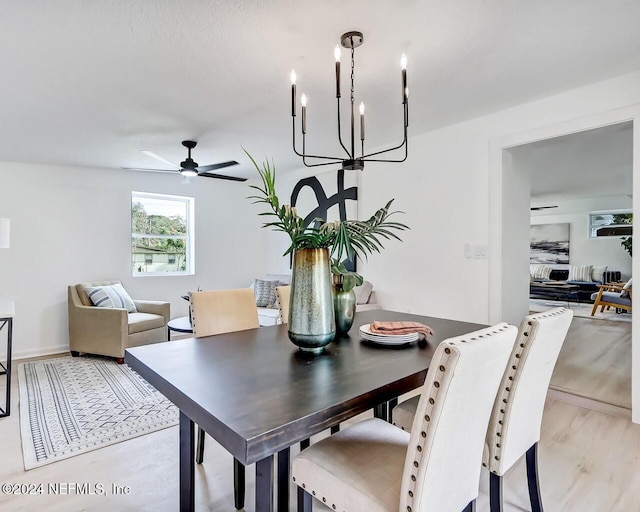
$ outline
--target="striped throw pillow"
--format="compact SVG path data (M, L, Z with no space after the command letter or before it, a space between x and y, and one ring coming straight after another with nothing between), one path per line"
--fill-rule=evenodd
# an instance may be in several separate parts
M552 269L544 265L535 266L530 269L530 273L533 279L538 279L549 280Z
M97 307L126 309L130 313L136 313L137 309L134 302L120 283L115 283L117 284L110 285L91 287L86 288L87 293L93 305Z
M576 266L570 266L568 281L576 281L589 282L592 280L591 278L593 266L591 265L578 265Z

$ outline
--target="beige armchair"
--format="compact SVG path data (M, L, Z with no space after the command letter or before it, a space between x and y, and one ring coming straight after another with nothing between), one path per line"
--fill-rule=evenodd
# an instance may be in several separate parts
M110 285L120 281L105 281L101 282L84 283L68 287L69 344L71 355L75 357L81 352L108 356L116 358L120 364L124 362L124 350L129 347L167 341L167 324L170 319L170 306L168 302L134 300L138 313L128 313L126 309L117 309L94 307L86 291L86 287Z

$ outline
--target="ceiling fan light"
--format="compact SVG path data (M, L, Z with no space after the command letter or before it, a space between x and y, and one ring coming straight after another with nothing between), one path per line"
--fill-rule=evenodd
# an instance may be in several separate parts
M191 177L199 175L198 174L198 172L196 170L192 169L184 169L184 168L180 171L183 176Z

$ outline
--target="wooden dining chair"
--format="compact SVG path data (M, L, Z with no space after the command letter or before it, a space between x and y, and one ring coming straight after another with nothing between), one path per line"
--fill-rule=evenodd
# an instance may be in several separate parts
M241 289L191 292L190 297L190 303L191 319L194 336L201 337L258 328L259 324L257 309L253 290L249 288ZM245 467L241 462L234 458L234 502L236 509L244 508L245 486ZM203 429L198 427L196 462L202 464L204 455L205 433Z
M490 496L491 512L502 511L502 477L512 465L526 453L529 494L533 512L542 512L542 504L538 478L537 451L545 399L554 367L574 313L566 308L556 308L545 312L525 317L519 326L518 338L506 367L493 408L491 419L487 433L482 465L490 470ZM405 430L411 431L414 414L418 406L418 397L413 397L394 408L393 423Z
M291 286L277 286L276 289L277 303L280 314L280 320L283 325L288 323L289 312L290 298Z
M437 348L433 356L422 391L411 434L377 418L366 420L321 441L301 452L293 461L292 476L298 488L302 512L310 512L312 505L312 498L316 498L333 510L415 512L475 510L485 435L500 379L517 335L516 328L505 323L444 341Z

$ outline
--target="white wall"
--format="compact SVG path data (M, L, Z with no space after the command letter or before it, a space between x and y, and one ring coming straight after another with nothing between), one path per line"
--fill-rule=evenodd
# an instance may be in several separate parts
M0 217L11 218L11 249L0 251L0 296L15 297L16 315L14 323L14 354L15 358L68 350L67 311L67 285L94 280L120 279L133 298L171 301L173 317L187 315L187 303L179 297L199 286L206 290L249 286L256 276L265 273L265 232L260 230L256 207L244 198L250 193L247 184L194 177L188 184L179 176L105 169L0 163ZM132 277L130 259L130 207L132 190L195 197L195 276Z
M413 137L409 140L409 159L403 164L368 164L361 177L359 210L361 219L392 196L396 198L395 205L406 212L405 221L413 228L404 238L404 244L391 243L383 253L374 255L361 269L374 284L380 301L387 308L479 322L489 322L489 260L464 258L464 243L487 244L489 239L489 162L491 141L509 135L640 102L640 72L620 77L459 124Z
M618 270L622 272L622 279L627 280L632 274L632 259L620 244L622 237L589 238L589 213L593 211L625 209L632 209L632 199L628 196L624 195L570 200L553 200L550 204L558 205L558 208L531 212L531 224L570 223L570 265L607 265L609 270ZM567 268L567 265L555 265L559 268Z
M510 214L502 216L502 236L507 243L503 244L502 251L502 295L504 299L501 320L517 325L529 311L529 291L530 275L528 266L530 247L530 239L528 227L530 220L529 200L531 192L530 174L516 165L511 151L507 150L502 153L504 174L503 179L503 192L502 197L503 209Z

